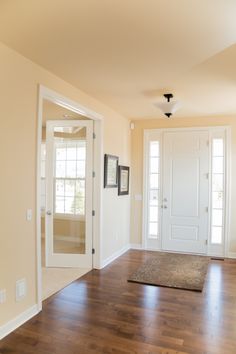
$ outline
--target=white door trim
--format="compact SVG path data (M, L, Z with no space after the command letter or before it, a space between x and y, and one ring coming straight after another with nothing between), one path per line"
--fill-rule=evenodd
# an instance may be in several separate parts
M41 258L41 207L40 203L41 195L41 154L42 132L43 110L43 101L44 99L87 117L94 121L94 132L96 136L94 143L93 170L97 173L93 179L93 208L96 212L93 221L93 246L96 251L93 257L93 268L101 268L101 263L102 257L101 253L102 237L102 196L103 186L102 182L103 176L103 143L103 116L85 107L77 102L67 98L56 92L42 85L39 85L38 96L38 115L37 148L37 157L36 204L36 235L37 241L36 245L37 253L37 301L38 311L42 311L42 281Z
M207 131L209 134L209 139L215 132L225 130L226 152L225 158L226 160L226 165L225 172L226 176L225 185L225 190L226 194L225 199L225 222L224 227L225 233L224 252L223 256L228 257L230 253L229 251L230 229L231 207L231 126L206 126L204 127L163 128L159 129L144 129L143 148L143 210L142 217L143 221L142 232L142 248L145 249L156 250L160 250L164 251L162 248L162 236L160 232L159 247L154 249L146 246L147 232L147 200L148 180L147 175L148 157L148 146L149 136L152 134L156 134L160 136L160 157L162 161L162 135L164 132L168 132L195 131ZM160 176L160 194L162 194L162 188L163 190L162 181L162 162L160 162L160 167L161 171ZM209 249L208 245L207 255L214 255ZM209 159L211 159L211 151L209 151ZM160 225L162 220L160 215ZM209 214L209 221L210 219L210 212Z

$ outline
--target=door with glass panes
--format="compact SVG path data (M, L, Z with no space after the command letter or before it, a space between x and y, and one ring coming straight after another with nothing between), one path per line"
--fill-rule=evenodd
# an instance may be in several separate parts
M187 129L147 130L144 135L144 143L145 169L144 180L145 186L144 193L144 244L147 249L161 249L173 251L208 254L223 256L225 251L226 193L226 185L227 181L226 168L228 161L227 148L228 127L213 127L202 129Z
M93 122L88 120L66 121L47 121L46 128L46 196L45 221L46 255L46 266L53 267L81 267L92 268L92 176L93 130Z

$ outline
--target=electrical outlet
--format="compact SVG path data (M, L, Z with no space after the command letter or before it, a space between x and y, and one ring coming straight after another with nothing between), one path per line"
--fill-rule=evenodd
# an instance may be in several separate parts
M0 289L0 304L2 304L6 302L6 289L2 289L1 291Z
M32 209L27 209L26 215L26 219L27 221L31 221L32 219Z
M25 279L21 279L17 281L16 282L16 301L18 302L22 300L26 295L26 281Z

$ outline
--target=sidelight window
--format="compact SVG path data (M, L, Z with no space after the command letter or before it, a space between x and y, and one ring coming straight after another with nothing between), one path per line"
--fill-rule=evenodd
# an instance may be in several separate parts
M211 214L211 244L223 244L224 226L225 197L225 145L223 137L217 137L212 139L212 198L211 203L212 207Z
M159 191L160 169L160 154L159 141L150 141L149 146L149 191L148 202L149 200L148 207L148 237L155 239L158 237L159 229L159 220L158 215L159 207L158 209L159 201Z

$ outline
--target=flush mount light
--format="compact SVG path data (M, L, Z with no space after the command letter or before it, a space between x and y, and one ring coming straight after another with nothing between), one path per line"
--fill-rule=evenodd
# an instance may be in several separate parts
M165 97L167 101L165 102L159 102L155 103L155 107L156 105L169 119L180 107L180 102L178 101L171 101L169 100L173 98L173 94L170 93L164 94L164 98Z
M73 116L68 114L63 114L63 118L68 119L73 119Z

